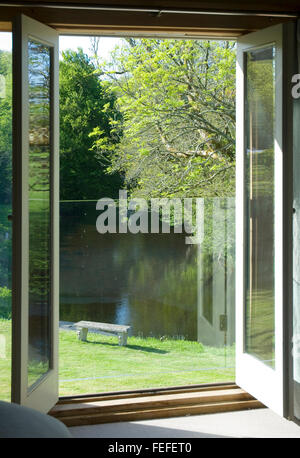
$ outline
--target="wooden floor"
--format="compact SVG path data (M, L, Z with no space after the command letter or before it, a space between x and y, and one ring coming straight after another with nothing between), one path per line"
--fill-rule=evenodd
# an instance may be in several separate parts
M175 417L180 416L224 412L261 408L265 406L234 384L221 385L192 388L184 388L144 393L100 395L96 396L61 399L48 414L57 418L67 426L76 426L98 424L116 422Z

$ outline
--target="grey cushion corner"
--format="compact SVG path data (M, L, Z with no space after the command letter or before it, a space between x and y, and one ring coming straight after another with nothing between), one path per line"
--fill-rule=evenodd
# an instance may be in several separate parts
M73 438L67 427L61 422L53 417L33 409L16 404L3 401L0 401L0 438Z

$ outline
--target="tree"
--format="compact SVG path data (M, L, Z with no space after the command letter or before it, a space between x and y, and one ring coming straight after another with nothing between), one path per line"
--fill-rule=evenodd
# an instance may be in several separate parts
M108 92L104 83L101 83L95 71L95 67L87 55L79 48L78 52L70 51L63 53L63 58L60 64L60 157L61 199L65 200L80 199L97 199L104 196L113 197L117 196L121 183L120 173L115 173L109 176L104 172L108 164L105 152L92 149L95 138L89 135L96 128L98 139L109 137L112 143L111 128L109 121L112 117L121 118L115 107L115 98L113 94Z
M108 169L111 173L124 172L127 186L133 195L152 197L172 196L183 197L227 196L234 195L235 155L235 53L234 43L221 41L134 39L129 39L124 45L116 49L110 66L100 69L113 83L113 90L119 99L117 105L122 114L121 120L110 119L115 133L122 133L119 142L109 146L112 157L112 164ZM103 140L94 143L104 150Z
M8 216L11 212L12 186L12 57L11 52L0 51L0 310L0 315L8 318L10 311L10 293L9 289L11 281L11 221L8 221Z
M0 204L11 204L11 193L12 189L11 187L12 179L12 162L11 158L12 154L12 60L11 62L12 57L10 52L2 51L0 49L0 129L0 181L1 185L0 200Z

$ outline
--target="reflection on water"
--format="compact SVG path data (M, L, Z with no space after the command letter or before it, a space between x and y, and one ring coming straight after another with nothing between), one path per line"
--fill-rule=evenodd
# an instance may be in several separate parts
M174 336L179 333L192 340L196 339L197 333L195 316L197 307L197 246L185 245L185 234L99 234L96 230L95 222L97 217L95 202L61 203L61 243L60 314L61 320L68 321L88 320L121 324L130 324L132 335L149 336L160 336L166 334Z

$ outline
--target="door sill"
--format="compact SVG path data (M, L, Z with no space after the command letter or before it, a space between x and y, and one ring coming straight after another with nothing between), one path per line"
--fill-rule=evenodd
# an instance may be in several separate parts
M173 387L169 389L159 389L148 392L143 391L127 393L105 393L93 396L89 395L76 397L61 398L48 414L63 422L67 427L118 422L143 420L223 412L262 408L266 407L235 384L218 384L194 387Z

